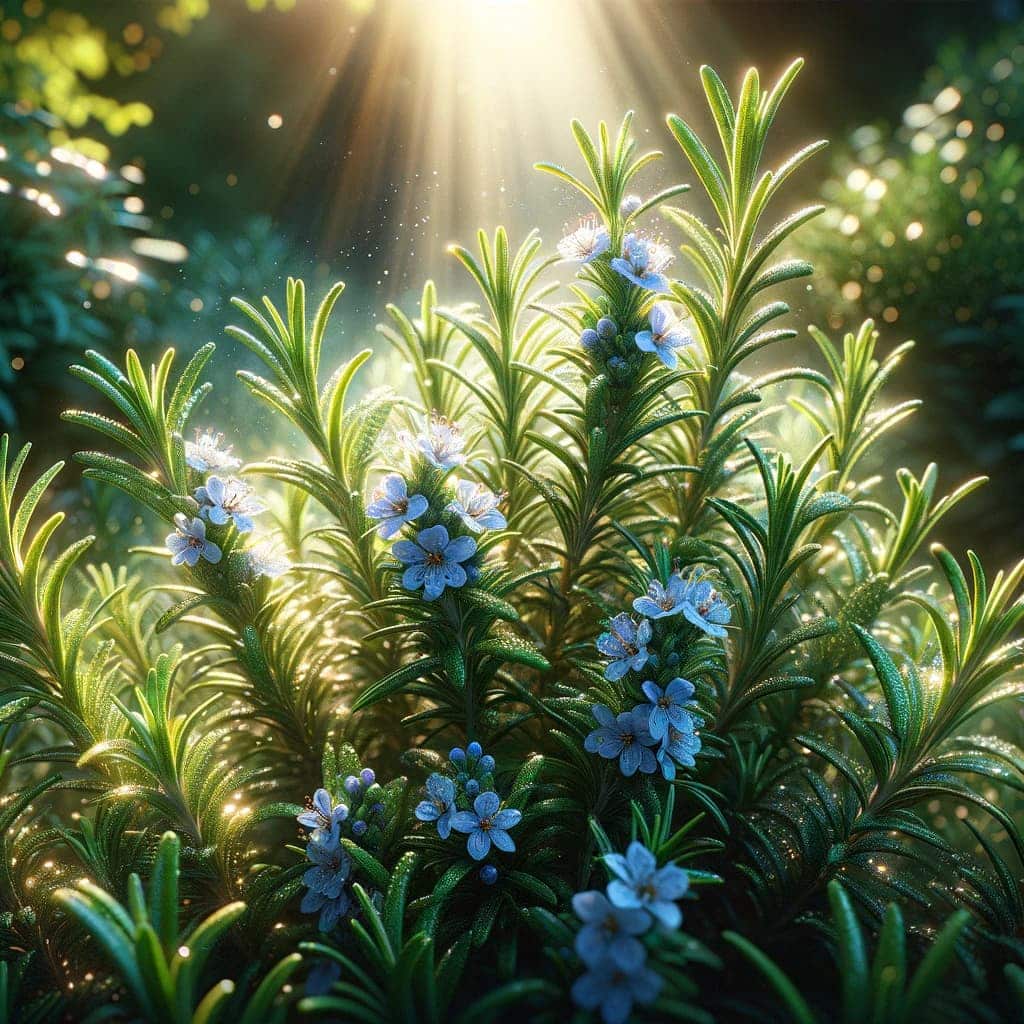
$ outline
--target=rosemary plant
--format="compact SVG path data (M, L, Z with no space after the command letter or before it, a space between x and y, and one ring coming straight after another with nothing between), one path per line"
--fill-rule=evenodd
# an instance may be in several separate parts
M136 503L154 540L123 565L89 564L90 538L70 538L59 511L42 518L58 465L25 482L28 449L0 456L0 1020L460 1022L531 1021L999 1021L1019 1012L1024 984L1021 803L1024 751L1018 746L1024 565L994 573L937 542L940 520L984 481L941 492L936 466L894 469L885 445L919 403L886 401L887 382L911 353L867 324L838 343L811 327L820 365L759 373L756 355L797 338L784 289L813 270L790 252L818 206L783 214L785 188L823 142L768 167L770 129L801 66L796 61L770 89L750 70L735 97L709 67L700 72L720 156L694 126L670 115L666 140L712 217L691 211L685 184L646 196L643 172L661 153L639 153L628 115L617 131L572 125L580 167L539 164L581 202L580 219L552 249L533 232L516 248L502 228L452 252L479 291L478 305L444 301L427 282L418 311L389 307L384 349L325 366L341 283L309 311L304 283L290 279L281 302L235 300L240 322L226 332L263 364L239 383L287 437L273 456L246 463L246 436L225 437L203 379L212 343L181 365L171 350L148 370L133 351L116 361L91 351L71 371L95 390L95 403L64 418L95 433L97 449L78 455L87 479ZM401 388L367 389L364 366L383 359ZM657 215L678 246L651 232Z

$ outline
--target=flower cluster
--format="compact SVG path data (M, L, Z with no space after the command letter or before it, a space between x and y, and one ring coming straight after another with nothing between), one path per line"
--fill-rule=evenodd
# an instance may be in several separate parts
M351 860L341 844L341 825L348 817L348 806L343 803L335 804L327 790L321 787L307 803L307 809L297 816L298 823L311 830L306 847L306 855L312 866L304 872L302 880L307 889L300 906L302 913L319 913L318 928L329 933L348 910L351 900L344 886L351 872Z
M420 821L435 823L440 838L447 840L453 831L467 835L467 851L474 860L484 860L488 855L492 845L502 852L514 852L515 844L508 831L522 820L522 813L516 808L502 808L501 799L493 788L494 758L484 753L479 743L473 741L464 750L458 746L449 753L449 774L432 773L425 783L427 798L418 804L414 813ZM494 865L483 865L480 874L481 880L492 885L499 875Z
M194 568L202 558L214 565L221 561L222 549L206 537L206 524L201 518L189 518L183 513L177 513L173 519L175 530L165 538L165 543L172 556L171 562L174 566L184 564Z
M305 853L312 866L303 874L303 883L307 888L300 907L303 913L319 913L319 930L327 932L348 912L351 902L345 886L352 870L352 861L343 844L343 837L357 842L365 838L371 826L382 824L385 809L381 799L383 794L372 769L364 768L359 775L349 775L343 782L344 798L336 804L327 789L321 787L306 803L306 809L295 818L299 824L310 831Z
M604 893L594 890L578 893L573 898L572 907L582 924L575 938L575 949L587 971L573 984L572 995L576 1004L588 1010L600 1010L604 1024L623 1024L629 1017L635 1004L648 1005L656 999L662 987L662 977L647 965L647 950L640 937L659 929L676 930L683 920L677 902L689 889L689 877L683 869L671 864L659 869L655 855L641 843L633 841L625 854L610 854L603 859L614 877Z
M505 529L508 523L498 506L504 497L471 480L456 481L452 490L426 476L422 489L430 493L410 493L409 483L398 473L389 473L379 484L366 508L366 517L377 522L377 532L382 539L390 540L424 517L430 523L394 543L392 553L403 567L402 585L406 590L421 591L428 602L437 599L448 589L457 589L480 577L475 561L479 547L474 536L490 529ZM433 469L446 473L465 462L464 438L455 424L435 414L430 419L424 432L414 437L406 433L399 436L403 446ZM461 527L471 532L453 536L452 531Z
M252 495L252 490L246 482L233 477L224 479L212 474L203 486L196 489L194 496L200 508L200 516L217 526L233 524L239 533L251 532L254 527L253 517L265 511L267 507Z
M652 680L646 680L640 689L648 700L616 716L605 704L594 704L592 713L599 726L586 737L584 749L607 759L618 759L622 775L629 777L638 772L651 774L660 769L664 778L671 780L675 778L677 766L693 767L701 745L698 730L705 723L692 700L695 690L692 682L676 677L663 688Z
M219 476L218 472L239 469L241 461L231 454L231 446L223 446L223 435L210 430L196 431L196 441L185 443L185 462L197 474L207 474L205 482L194 490L193 496L198 508L198 516L189 516L179 512L174 518L175 531L166 537L165 543L172 556L172 565L184 564L193 569L201 559L213 564L219 563L223 555L222 547L206 536L208 525L220 529L233 526L239 535L250 533L254 530L254 517L266 511L266 506L254 494L248 483L234 476ZM264 539L244 554L247 575L254 580L261 577L276 578L290 569L289 562L276 553L271 543Z
M664 272L674 259L671 249L665 245L634 232L630 232L624 237L620 256L610 259L611 268L635 285L650 291L661 293L668 293L668 280Z
M676 350L692 343L692 337L676 316L670 305L659 301L652 308L649 315L649 329L637 332L635 336L635 343L638 349L644 352L653 353L668 369L675 369L678 362Z
M632 601L633 610L641 616L638 622L626 612L619 613L610 620L607 631L601 634L596 641L597 650L608 660L604 674L609 681L618 681L631 671L640 672L651 660L656 660L649 647L655 635L653 623L679 616L706 634L720 639L726 636L726 626L731 618L731 609L704 574L692 573L687 579L674 572L665 583L652 579L646 593Z

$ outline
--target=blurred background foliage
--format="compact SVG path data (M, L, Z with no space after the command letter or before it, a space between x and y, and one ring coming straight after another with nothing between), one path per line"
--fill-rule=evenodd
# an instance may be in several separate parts
M535 61L513 82L488 44L497 5L482 0L461 23L462 45L445 39L412 0L10 0L0 5L0 425L38 443L40 459L66 456L81 440L51 427L54 411L78 400L66 367L86 347L117 354L131 344L146 358L168 343L188 352L221 337L229 296L275 294L288 274L302 275L314 291L338 277L349 282L346 325L329 340L339 355L369 341L388 301L411 308L427 275L437 278L443 304L466 298L445 246L496 215L515 233L526 231L525 210L552 207L563 222L575 215L529 167L537 153L559 153L568 116L617 118L628 103L655 132L669 101L688 113L687 72L703 60L738 74L750 63L771 69L804 52L811 97L780 134L780 146L821 135L834 139L829 173L821 188L829 212L800 239L817 269L813 285L797 305L801 324L817 323L834 336L872 315L881 329L883 354L909 336L919 343L899 378L907 397L924 398L902 459L918 469L938 450L949 485L982 470L994 482L951 518L944 540L952 546L971 544L1002 564L1023 546L1013 467L1024 446L1024 259L1021 255L1024 35L1016 2L918 4L909 19L880 4L809 5L774 3L707 4L652 0L625 22L621 3L562 4L548 10L549 40L529 21L503 23ZM222 426L233 427L233 365L214 362ZM93 493L91 509L116 524L123 511L112 499ZM582 62L558 49L577 36L588 54ZM247 423L255 450L274 439ZM549 238L562 228L555 222L538 225ZM807 336L805 360L818 359Z
M1024 167L1020 146L1024 135L1024 27L1015 23L976 48L957 38L943 45L917 93L894 124L881 121L858 126L835 147L830 176L823 189L827 212L802 238L803 252L816 266L816 304L832 329L853 329L867 313L888 333L917 339L913 386L926 399L917 425L920 448L942 453L944 468L961 476L971 470L991 475L989 513L981 527L987 535L1020 538L1019 483L1013 469L1024 453ZM980 525L972 508L972 528Z

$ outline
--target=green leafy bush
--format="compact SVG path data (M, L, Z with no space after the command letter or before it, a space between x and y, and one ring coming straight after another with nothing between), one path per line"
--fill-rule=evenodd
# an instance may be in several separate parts
M781 188L823 145L813 142L773 170L762 167L768 133L800 63L767 90L751 70L735 101L711 69L700 72L723 155L716 159L691 125L672 115L667 125L715 214L709 225L684 208L685 185L640 199L642 169L661 154L638 152L628 115L617 134L573 124L581 170L542 164L592 209L550 256L533 234L516 249L502 228L453 253L482 293L479 307L442 304L428 282L418 315L392 308L381 332L394 356L363 352L334 369L320 365L342 284L307 311L304 283L290 279L282 304L237 302L240 324L227 329L264 367L239 373L243 388L287 428L288 444L242 468L254 431L221 437L205 377L212 343L181 365L171 350L148 370L132 350L118 363L91 351L72 371L96 396L64 419L96 434L96 449L79 454L87 479L118 490L164 525L128 566L82 566L93 538L61 546L61 513L35 518L61 466L21 484L28 451L0 450L0 737L2 741L0 1005L11 1019L462 1021L529 1020L1001 1020L1016 1011L1024 987L1018 815L1024 757L1001 705L1019 711L1023 565L996 575L934 543L937 525L981 480L942 493L934 466L866 476L865 461L916 406L886 403L884 389L907 347L882 355L872 323L838 344L816 332L823 365L750 377L751 356L796 337L775 288L812 273L808 262L779 255L819 206L777 217ZM640 226L657 209L683 236L684 270L671 278L672 251ZM385 360L390 389L363 386L369 359Z

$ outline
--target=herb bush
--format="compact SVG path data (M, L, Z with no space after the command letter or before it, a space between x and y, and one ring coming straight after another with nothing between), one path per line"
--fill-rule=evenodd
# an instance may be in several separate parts
M86 565L91 537L63 541L60 514L36 517L61 466L19 482L28 452L3 447L0 483L0 735L2 739L0 1012L5 1020L277 1021L726 1020L883 1022L1011 1019L1024 995L1022 838L1008 797L1023 786L1019 729L1021 566L996 574L932 541L937 523L981 481L942 493L935 466L893 470L877 452L912 409L886 405L883 391L906 346L883 352L870 322L838 343L815 331L822 366L747 376L753 355L797 336L774 289L813 270L777 252L820 208L776 218L777 193L823 143L809 145L771 171L761 167L769 130L800 62L767 91L750 70L734 103L713 70L700 72L723 157L675 115L667 124L714 211L710 225L685 209L684 185L641 200L637 176L658 154L638 154L627 115L617 135L573 125L581 170L545 165L591 209L550 255L533 234L516 250L502 229L454 252L482 293L480 308L442 304L428 282L418 316L391 307L382 334L398 353L388 375L409 390L359 390L369 349L331 370L320 362L340 283L309 316L303 283L290 280L283 305L237 303L240 323L227 333L266 365L240 382L290 428L289 454L242 466L248 437L221 438L203 377L212 343L181 366L171 350L148 372L132 351L120 366L92 352L71 372L96 390L95 404L64 419L95 431L98 449L79 454L87 479L116 488L167 525L130 566ZM656 207L683 239L683 267L640 226ZM798 416L813 439L797 454L781 449ZM560 274L572 279L565 302L551 295Z

